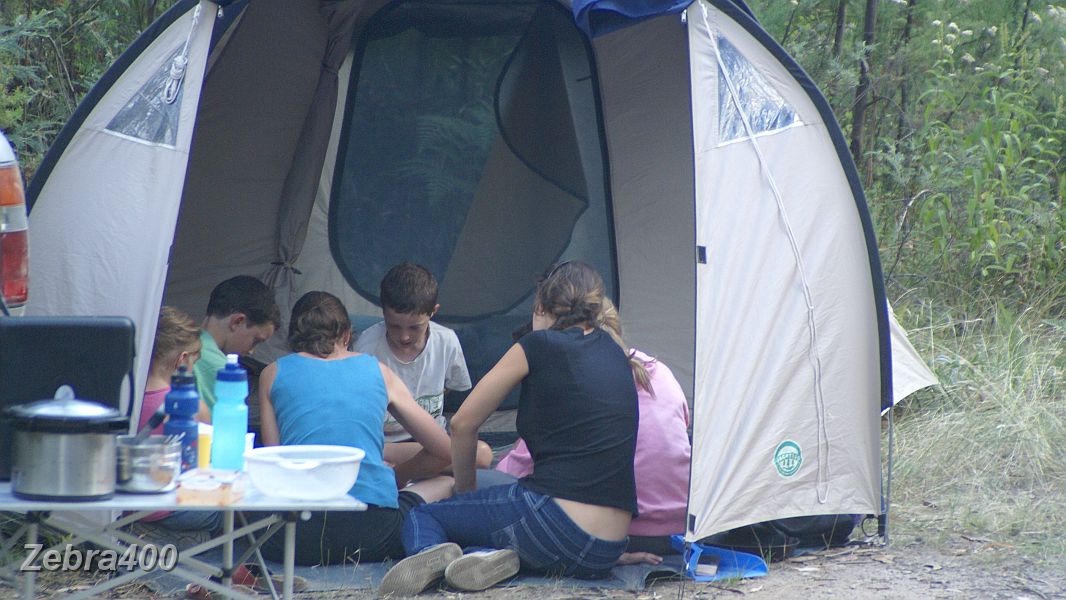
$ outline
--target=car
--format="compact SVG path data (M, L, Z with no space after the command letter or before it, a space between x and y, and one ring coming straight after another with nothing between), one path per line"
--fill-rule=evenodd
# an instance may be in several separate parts
M28 273L29 269L28 256L28 221L22 176L16 156L6 137L0 131L0 316L20 315L28 298Z

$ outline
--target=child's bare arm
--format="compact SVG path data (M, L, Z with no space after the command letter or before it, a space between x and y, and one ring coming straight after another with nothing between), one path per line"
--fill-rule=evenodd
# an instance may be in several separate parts
M423 448L411 458L395 468L397 482L401 485L413 479L435 475L449 465L451 457L450 439L432 416L416 403L405 383L389 367L380 364L389 399L388 410Z
M455 491L460 492L470 491L476 488L476 475L477 433L479 428L498 407L506 396L530 371L524 350L516 343L481 380L468 397L451 421L452 435L452 453L453 471L455 478Z
M280 444L280 435L272 402L269 393L277 373L277 363L272 363L265 368L260 377L259 387L260 431L261 440L264 446L275 446Z

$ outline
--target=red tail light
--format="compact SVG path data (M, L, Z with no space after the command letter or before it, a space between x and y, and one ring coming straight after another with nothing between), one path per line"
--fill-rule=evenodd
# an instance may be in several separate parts
M21 176L16 163L0 164L0 292L6 305L10 308L17 308L26 303L28 296L28 227Z
M21 231L7 232L0 234L0 255L2 262L0 266L0 279L3 285L2 291L4 300L10 309L24 305L28 297L28 237L26 229Z

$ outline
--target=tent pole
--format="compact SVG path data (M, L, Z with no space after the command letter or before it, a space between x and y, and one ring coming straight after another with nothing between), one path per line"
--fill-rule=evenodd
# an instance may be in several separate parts
M892 474L894 458L894 407L890 407L887 412L888 430L888 443L887 480L885 488L883 501L882 514L878 516L878 535L882 537L886 546L889 544L888 521L890 506L892 483Z

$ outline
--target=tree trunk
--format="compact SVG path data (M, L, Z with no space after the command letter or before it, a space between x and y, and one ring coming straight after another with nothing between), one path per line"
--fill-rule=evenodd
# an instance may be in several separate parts
M1021 22L1019 38L1025 33L1026 28L1029 21L1029 15L1031 12L1031 4L1032 0L1026 0Z
M839 58L841 50L846 21L846 16L847 0L839 0L837 7L836 18L834 28L834 38L832 54L834 58Z
M897 152L900 148L903 140L907 134L907 116L909 112L909 91L907 50L912 34L915 8L918 0L908 0L906 9L906 17L900 46L896 54L902 57L900 65L900 90L899 113L897 125L896 146Z
M863 126L866 110L870 103L869 98L870 83L869 70L869 63L871 56L871 51L875 37L875 28L878 0L866 0L863 41L864 45L860 64L859 81L856 89L855 102L853 109L851 145L851 152L857 164L861 164L861 160L863 153Z
M788 39L791 33L792 29L798 10L798 6L792 8L791 12L783 34L779 43L783 46L787 44Z

